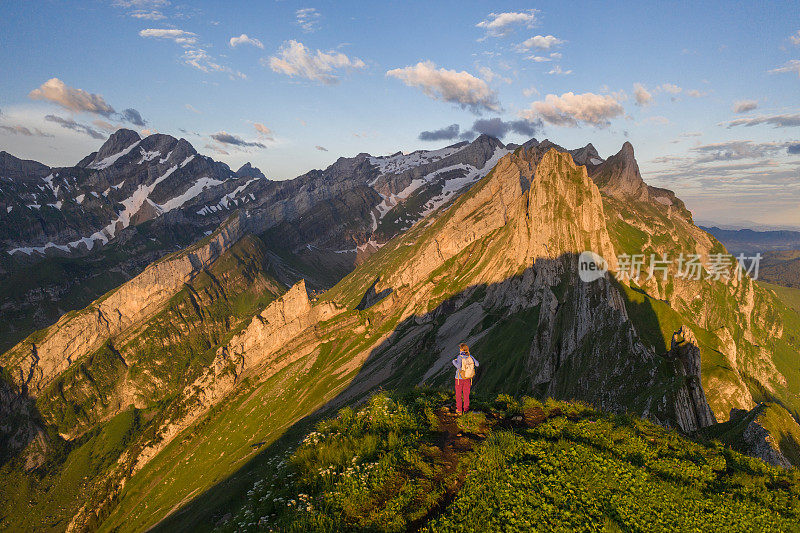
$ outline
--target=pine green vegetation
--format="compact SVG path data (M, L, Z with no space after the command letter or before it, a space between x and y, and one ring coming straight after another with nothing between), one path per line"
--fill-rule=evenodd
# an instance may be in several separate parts
M784 531L800 529L800 473L771 467L758 460L746 457L716 441L703 445L634 416L606 414L580 403L499 396L494 399L474 398L474 414L458 418L452 414L453 393L430 389L416 389L406 393L379 393L358 409L344 408L334 417L322 421L294 447L266 462L259 470L243 506L230 516L217 515L219 531L401 531L420 528L425 531L618 531L681 530Z

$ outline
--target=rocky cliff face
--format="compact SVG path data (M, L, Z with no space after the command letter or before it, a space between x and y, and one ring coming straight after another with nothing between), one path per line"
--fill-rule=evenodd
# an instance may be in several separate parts
M205 242L194 246L173 257L166 258L149 266L143 273L95 302L86 309L65 315L54 325L30 337L2 356L2 365L19 386L23 386L27 393L35 397L58 375L84 356L98 349L103 343L132 325L144 320L162 308L163 304L183 286L238 241L244 233L240 217L236 216L225 223Z
M485 137L438 151L375 157L365 154L340 159L325 170L313 170L293 180L274 182L248 163L234 173L226 166L198 153L186 140L158 134L142 138L133 130L118 130L100 148L73 167L52 168L3 153L0 157L0 274L4 275L0 283L0 350L6 349L32 331L50 325L65 311L82 308L90 301L141 272L146 265L209 234L237 210L246 210L253 227L276 253L287 252L299 258L286 270L290 283L306 276L316 291L330 287L386 241L435 208L453 199L461 190L485 174L504 151L499 141ZM425 201L405 202L412 190ZM36 283L19 283L20 277Z
M683 378L684 383L676 393L675 403L676 423L684 432L693 432L716 423L717 421L707 402L701 379L701 356L697 341L690 329L683 327L672 335L670 350L666 355L666 359L677 362L677 374Z
M368 361L348 395L397 378L386 372L411 352L425 355L436 362L413 379L430 381L446 374L451 349L460 339L485 345L488 368L504 366L501 354L491 354L489 347L502 330L484 325L490 318L499 323L525 313L519 347L525 354L512 367L505 366L506 381L522 382L529 392L588 399L611 409L635 408L661 421L683 427L680 416L671 419L677 389L658 399L641 392L658 383L658 356L640 341L628 317L623 296L608 275L592 283L583 283L577 277L577 255L585 249L595 249L611 259L611 269L616 269L614 249L606 227L602 196L583 166L576 166L569 154L537 145L502 157L492 172L447 209L393 241L310 309L306 298L291 298L265 311L229 345L228 352L260 360L313 353L325 337L345 334L343 330L317 332L316 323L334 318L368 337L358 350L347 357L350 361ZM404 332L401 340L377 333L390 323ZM356 307L368 313L366 323L353 314ZM597 383L614 383L598 389Z

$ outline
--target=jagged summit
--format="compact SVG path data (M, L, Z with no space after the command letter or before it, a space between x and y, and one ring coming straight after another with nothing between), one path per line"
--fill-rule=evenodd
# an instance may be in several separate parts
M95 160L100 160L121 152L127 148L141 140L140 135L133 130L122 128L110 135L97 152Z
M585 147L570 151L576 164L578 164L590 167L602 164L603 160L599 155L593 144L589 143Z
M236 171L236 175L240 177L246 177L253 178L266 179L266 177L260 169L252 166L250 162L248 162L243 165Z
M648 189L642 178L636 161L632 144L626 141L618 153L610 157L592 172L592 177L604 193L619 199L634 199L645 200L648 195Z

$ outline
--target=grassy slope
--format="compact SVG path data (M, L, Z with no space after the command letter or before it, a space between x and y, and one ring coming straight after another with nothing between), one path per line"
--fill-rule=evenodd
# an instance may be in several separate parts
M131 409L98 426L76 441L58 445L41 469L27 474L20 474L12 464L3 465L0 473L0 529L23 531L63 531L77 508L83 504L88 493L95 489L95 481L111 468L142 427L142 412Z
M179 226L172 227L170 232L151 230L152 222L146 222L131 229L133 236L124 243L112 243L85 257L49 257L27 266L16 262L10 258L0 258L0 267L9 272L0 279L0 302L13 303L14 309L6 309L0 315L0 354L36 330L56 322L63 313L84 308L97 298L120 285L143 270L149 261L143 258L154 259L177 248L181 248L189 244L196 230ZM30 302L23 299L20 295L31 296Z
M0 487L15 487L13 500L4 501L0 511L0 527L21 528L33 523L42 528L57 523L61 529L80 503L102 500L107 496L98 481L111 472L111 467L126 449L135 451L153 436L158 425L181 409L181 396L177 392L195 377L211 359L218 346L249 321L253 314L268 304L274 298L279 287L271 278L268 265L263 262L263 245L256 237L246 236L173 297L164 309L129 336L124 334L96 352L77 362L37 399L37 406L51 424L52 450L43 469L22 474L22 466L11 462L0 471ZM78 461L73 459L74 450L97 432L119 434L120 412L136 413L135 421L123 442L100 455L92 454ZM119 394L125 378L141 392L136 402L147 406L144 411L131 411ZM55 431L79 433L89 431L75 440L66 443L56 435ZM26 500L56 503L27 506ZM86 487L78 493L75 488Z
M418 390L403 394L374 396L361 410L343 409L337 417L323 421L295 447L265 463L255 477L243 507L218 528L223 531L255 531L262 528L289 531L328 531L349 530L400 531L419 528L425 531L499 530L511 531L624 530L792 530L800 527L800 474L775 468L714 443L704 446L636 417L607 415L581 404L525 399L520 403L504 395L492 401L476 398L472 404L481 411L459 420L453 428L451 415L442 408L453 403L450 391Z
M795 293L790 289L775 291L785 304L772 296L763 283L756 284L755 301L765 323L781 322L786 333L782 338L776 338L754 322L749 331L760 345L768 346L777 369L786 379L785 384L778 379L770 379L763 384L747 372L748 365L759 366L761 355L757 346L749 342L736 314L741 304L722 282L704 281L698 285L698 298L687 304L657 300L640 291L634 284L623 288L628 310L640 336L649 340L659 354L668 349L671 333L683 324L688 325L696 334L700 344L702 363L702 377L708 401L715 413L727 415L732 406L724 391L718 390L709 383L737 383L736 371L726 357L724 344L713 330L725 326L737 342L739 371L754 398L764 389L771 390L774 396L795 411L800 410L800 368L796 365L797 353L800 348L800 314L789 307L795 303ZM610 234L617 253L646 254L667 252L669 257L674 259L681 253L695 253L692 237L685 232L659 208L640 202L633 207L609 198L605 198L605 208ZM707 304L713 328L707 329L697 324L697 316L702 302ZM672 295L671 281L663 282L657 278L668 300ZM653 228L654 233L649 241L646 234L633 223ZM725 249L718 241L709 253L724 253ZM663 337L663 343L657 338L659 329ZM652 314L657 320L657 324L651 321Z
M778 285L764 281L759 281L758 284L764 288L772 291L789 307L798 313L800 313L800 289Z
M707 429L703 432L706 437L718 439L738 450L745 452L748 447L743 439L743 433L749 424L754 421L769 431L774 444L781 452L794 466L800 468L800 426L793 416L781 405L776 403L766 402L740 418Z

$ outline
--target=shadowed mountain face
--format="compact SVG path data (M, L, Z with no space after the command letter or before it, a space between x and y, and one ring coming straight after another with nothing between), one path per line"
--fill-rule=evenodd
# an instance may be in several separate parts
M297 422L361 400L378 388L451 384L453 347L467 341L482 364L474 386L487 391L585 400L605 410L637 413L688 434L727 419L732 408L749 409L766 397L797 411L800 379L790 355L799 346L800 316L748 279L616 278L618 254L724 253L724 247L692 223L691 216L672 192L644 185L629 145L604 162L590 146L569 152L547 141L530 141L512 151L485 137L439 150L376 158L363 154L273 187L272 200L238 211L204 239L149 266L144 272L92 303L25 339L0 357L8 423L0 427L6 458L0 474L0 484L41 465L51 474L0 497L5 509L35 500L32 512L7 518L10 527L31 529L48 520L59 528L139 530L153 526L172 512L187 529L207 520L242 494L253 462L275 460L253 450L272 443ZM590 249L607 259L610 271L591 282L580 281L577 256ZM75 471L86 472L85 497L65 488ZM331 276L330 257L348 254L351 262ZM336 283L323 292L305 277ZM353 243L346 254L336 254L346 237ZM96 166L97 155L81 163Z

